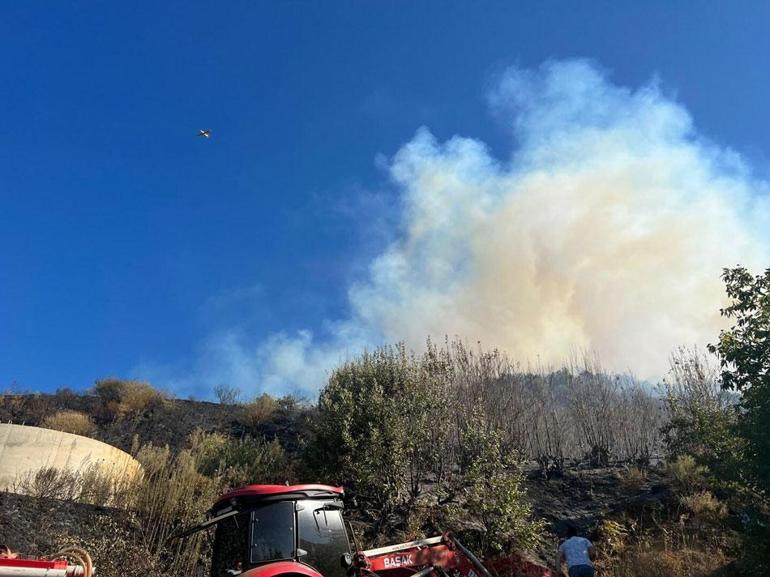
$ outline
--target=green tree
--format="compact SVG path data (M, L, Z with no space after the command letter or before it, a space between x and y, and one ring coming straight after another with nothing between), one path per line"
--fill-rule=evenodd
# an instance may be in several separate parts
M482 411L477 408L472 411L469 419L461 426L462 442L460 446L462 474L459 479L465 499L466 513L478 521L481 531L476 546L485 556L511 549L531 549L537 544L544 526L543 522L531 520L531 508L525 497L522 473L517 455L503 451L500 434L494 430L490 430Z
M404 500L408 492L407 432L401 428L404 422L400 414L407 401L405 392L411 389L410 381L416 380L417 371L403 347L387 347L368 352L335 370L320 395L315 443L310 447L309 457L314 468L328 480L346 484L355 492L358 498L380 511L383 517Z
M718 354L720 359L722 385L727 389L741 392L741 414L738 425L738 430L745 441L742 452L743 461L740 471L755 492L756 506L750 518L750 542L745 555L750 561L755 575L767 575L770 571L770 516L768 512L768 497L770 490L770 268L761 275L754 276L743 267L724 270L723 277L731 304L721 311L723 316L733 321L733 325L720 333L718 344L709 346L711 351Z
M406 433L404 438L409 477L408 494L412 503L419 498L423 490L423 484L428 478L438 486L444 484L451 472L451 436L456 400L451 388L455 372L451 356L447 349L439 349L429 340L424 354L419 358L412 358L414 378L406 380L399 415L402 430Z
M440 349L429 341L424 354L420 356L408 352L402 344L391 347L383 347L367 353L337 369L320 395L316 439L312 447L314 464L324 474L353 488L359 498L366 500L385 514L400 506L412 506L421 497L427 481L433 486L443 484L451 473L453 451L451 438L454 425L455 401L451 388L454 370L448 349Z
M735 393L722 389L719 371L707 357L698 353L697 349L680 348L671 356L671 369L663 384L663 397L668 419L662 430L669 458L672 462L682 456L690 456L697 460L697 464L705 467L714 473L715 481L724 482L736 482L736 473L744 441L737 431L740 413Z
M720 359L722 386L727 389L738 391L742 394L741 405L743 412L739 425L742 435L746 440L744 451L748 473L762 490L770 491L770 398L770 268L763 275L753 276L743 267L725 270L723 276L731 304L721 311L723 316L733 320L733 326L721 332L718 343L709 347L711 351L718 354Z
M429 341L422 356L407 352L404 346L386 347L362 355L334 371L320 396L314 437L307 447L305 463L323 479L344 484L356 496L365 516L375 521L372 538L385 532L404 531L410 536L452 528L467 535L483 553L498 552L509 547L528 547L534 543L541 526L530 519L530 509L525 500L518 456L504 448L499 430L489 422L483 403L458 396L459 386L473 389L473 383L467 379L460 385L461 375L487 374L476 367L464 367L451 346L438 347Z

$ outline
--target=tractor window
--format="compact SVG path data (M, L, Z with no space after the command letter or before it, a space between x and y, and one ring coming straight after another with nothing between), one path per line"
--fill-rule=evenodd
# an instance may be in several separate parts
M302 554L299 560L313 567L325 577L345 577L346 573L342 567L340 561L342 554L350 552L350 548L341 513L341 505L339 501L313 501L308 500L300 502L301 508L298 513L299 547L307 554Z
M217 524L216 529L211 569L211 577L232 577L245 569L249 547L248 542L249 512L240 514L227 518Z
M263 506L253 510L251 514L250 551L249 562L253 564L293 558L295 551L294 516L294 503L289 501L282 501Z

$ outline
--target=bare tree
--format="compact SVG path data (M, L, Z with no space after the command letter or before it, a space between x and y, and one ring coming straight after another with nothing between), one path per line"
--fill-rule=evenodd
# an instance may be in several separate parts
M241 391L239 388L225 384L219 384L214 387L214 392L220 404L227 405L232 405L239 404L241 400Z

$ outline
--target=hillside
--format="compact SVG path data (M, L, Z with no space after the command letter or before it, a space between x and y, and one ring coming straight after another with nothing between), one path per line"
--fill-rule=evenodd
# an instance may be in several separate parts
M96 395L76 394L65 389L52 395L40 394L0 395L0 422L41 426L47 417L63 410L77 411L86 414L94 420L96 427L91 436L128 452L144 444L167 446L176 451L184 448L190 434L196 430L221 433L233 437L248 435L264 437L269 439L278 438L283 446L290 450L295 449L304 428L307 415L305 409L293 406L290 411L279 408L259 423L250 418L245 407L237 405L224 405L211 402L176 399L164 399L127 418L116 418L103 410L103 401Z
M357 471L355 458L344 479L337 460L351 446L335 444L340 422L378 423L379 435L387 433L392 422L411 427L417 413L393 414L387 406L359 400L349 407L327 395L313 408L284 399L259 398L251 403L232 405L163 398L140 383L141 401L127 401L132 384L118 383L125 388L116 397L111 389L80 395L64 390L52 395L3 395L0 399L1 421L39 426L58 411L78 411L95 425L90 435L138 456L154 472L128 494L119 496L120 508L113 499L96 503L84 493L75 502L30 495L3 494L0 506L0 542L28 554L48 554L68 543L82 543L97 557L101 577L126 575L113 558L135 559L136 575L181 574L207 555L210 544L203 539L182 550L168 550L165 537L199 520L216 496L230 486L251 482L281 482L285 479L344 483L349 496L348 513L362 544L393 543L449 529L457 531L476 549L492 556L497 545L488 539L488 527L506 527L488 516L508 509L498 492L504 490L525 504L520 518L538 532L530 553L544 564L553 565L559 537L570 523L598 543L607 577L710 575L729 566L737 543L735 514L711 494L699 467L685 463L675 476L661 463L639 467L630 463L596 466L592 458L542 462L524 458L513 467L503 459L501 437L474 424L478 411L447 416L470 418L458 438L436 437L442 428L427 420L424 425L434 438L422 448L450 455L477 447L463 459L482 459L465 471L461 459L444 471L450 478L440 487L430 469L418 470L415 496L370 494L380 486L357 475L377 473L393 457L385 451L371 469ZM368 442L359 447L361 456L380 449ZM499 542L502 549L516 546L513 540ZM494 408L493 397L477 406ZM464 412L463 395L453 409ZM677 572L686 565L698 568L688 573ZM435 407L435 399L426 396L426 406ZM406 471L413 470L416 462L405 461ZM625 571L628 566L639 566L638 572Z

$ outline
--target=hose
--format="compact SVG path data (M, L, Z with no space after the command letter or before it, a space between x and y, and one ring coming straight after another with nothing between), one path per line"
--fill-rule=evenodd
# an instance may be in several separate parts
M12 551L9 546L5 545L0 545L0 559L13 559L17 557L17 554Z
M83 572L82 577L93 577L93 562L91 557L85 549L77 546L68 546L63 548L51 557L51 559L67 558L71 559L77 563L83 568Z

